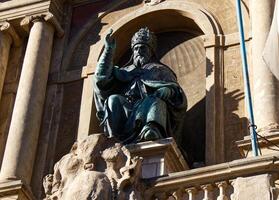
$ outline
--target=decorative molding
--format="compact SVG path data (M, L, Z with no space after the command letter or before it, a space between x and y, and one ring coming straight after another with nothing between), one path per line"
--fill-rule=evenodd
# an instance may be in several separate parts
M205 48L214 47L227 47L231 46L238 45L240 44L239 39L239 33L237 32L234 33L225 35L205 35L204 38L204 46ZM252 38L249 34L245 34L245 40L246 42L251 40Z
M22 41L20 37L14 28L9 22L6 21L0 24L0 31L6 33L8 33L11 37L13 41L14 45L18 47L22 42Z
M206 48L213 47L217 47L224 46L224 36L222 35L215 35L211 34L213 35L205 35L204 38L204 47Z
M162 2L164 0L145 0L143 1L145 5L149 6L153 6L158 4Z
M64 35L64 31L60 24L59 23L57 19L52 13L49 12L45 14L40 14L36 15L28 16L24 18L23 19L20 23L20 24L26 33L28 33L30 32L31 24L33 21L39 18L40 18L51 24L55 28L57 36L60 37L62 37Z

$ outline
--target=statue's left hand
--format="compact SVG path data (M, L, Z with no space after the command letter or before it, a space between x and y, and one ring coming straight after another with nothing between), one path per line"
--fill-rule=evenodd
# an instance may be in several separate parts
M105 46L109 48L114 49L116 48L116 43L115 39L112 39L112 36L111 38L113 31L111 28L109 32L106 36L105 39Z
M174 93L173 90L167 87L163 87L158 89L157 89L154 94L155 96L162 99L162 100L166 100L172 97Z

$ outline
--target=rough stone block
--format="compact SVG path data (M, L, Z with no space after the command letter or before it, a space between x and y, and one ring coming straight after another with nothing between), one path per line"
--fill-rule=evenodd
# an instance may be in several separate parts
M251 177L244 178L240 177L236 179L233 183L234 188L234 192L231 196L231 200L269 200L273 199L271 194L271 190L272 188L270 182L270 181L272 177L270 174L262 174L264 175L259 175Z

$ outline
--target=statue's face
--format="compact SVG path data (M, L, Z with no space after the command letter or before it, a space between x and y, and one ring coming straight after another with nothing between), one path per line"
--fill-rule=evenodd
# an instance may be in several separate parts
M149 46L145 44L136 44L133 48L133 62L136 67L141 67L149 62L151 58L152 54L152 52Z

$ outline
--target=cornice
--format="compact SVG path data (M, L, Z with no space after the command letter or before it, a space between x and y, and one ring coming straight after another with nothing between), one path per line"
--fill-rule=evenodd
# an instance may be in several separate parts
M27 16L29 16L43 14L47 15L48 13L52 13L58 21L62 21L61 20L63 16L63 8L64 0L25 0L25 2L21 0L12 0L14 1L10 1L3 3L2 4L0 10L0 22L3 21L10 21L23 18Z

